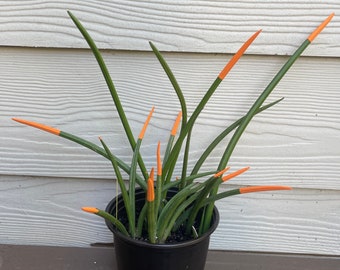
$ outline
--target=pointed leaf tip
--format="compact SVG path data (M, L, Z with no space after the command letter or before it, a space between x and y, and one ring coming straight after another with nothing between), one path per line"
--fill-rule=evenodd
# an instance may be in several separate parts
M251 168L248 166L229 174L223 177L222 180L224 182L229 180L245 172Z
M253 186L249 187L241 188L239 190L241 194L255 192L269 191L282 190L292 190L292 188L288 186Z
M230 167L226 167L226 168L220 171L215 174L214 175L215 178L217 178L221 176L227 171L231 168Z
M148 116L146 120L142 129L138 138L141 139L143 139L144 136L148 125L149 123L155 108L156 107L152 107L151 111L150 111Z
M334 17L335 13L331 13L317 28L313 31L307 39L311 42L318 36L327 25L332 19Z
M160 151L160 149L161 145L159 140L157 148L157 175L160 176L162 175L162 165Z
M154 168L152 168L150 172L150 178L153 182L154 180Z
M171 131L171 136L175 136L177 132L178 127L182 117L182 113L181 110L178 114L173 126L172 130Z
M260 33L262 30L260 29L251 36L241 47L237 52L231 59L223 69L220 73L218 77L219 79L223 80L229 72L238 61L248 48Z
M93 207L82 207L81 209L86 212L95 214L99 212L99 210L97 208Z
M153 202L155 199L154 182L154 168L152 168L150 174L150 176L147 183L147 201L149 202Z
M59 136L61 131L58 129L45 125L35 122L22 119L16 118L12 118L12 120L13 120L22 124L23 124L37 128L42 130Z

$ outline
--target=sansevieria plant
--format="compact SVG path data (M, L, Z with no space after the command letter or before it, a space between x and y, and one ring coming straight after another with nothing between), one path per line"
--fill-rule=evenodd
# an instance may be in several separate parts
M112 222L121 233L132 238L138 239L142 238L151 243L166 243L170 234L175 232L180 226L188 238L195 238L200 236L208 230L211 223L215 201L230 196L252 192L280 190L288 190L292 188L285 186L254 186L235 189L222 192L218 191L221 184L247 171L248 167L229 173L228 162L241 136L252 119L257 114L273 106L283 99L264 105L267 98L295 61L330 21L334 14L330 15L298 48L258 97L245 115L224 129L222 133L218 135L204 151L191 170L187 167L190 148L190 141L194 124L204 107L219 85L229 72L260 33L261 31L254 33L242 46L221 71L190 116L187 112L186 102L180 87L169 66L154 44L150 42L151 48L169 79L177 95L181 109L170 133L167 144L163 146L159 143L155 153L157 168L146 168L140 151L145 132L155 110L152 108L137 139L134 138L130 125L113 82L100 52L89 34L72 12L67 12L89 45L100 67L116 108L133 153L130 164L125 162L114 154L101 137L99 145L58 129L30 121L14 118L15 121L35 127L75 142L94 151L111 162L120 188L126 211L127 221L122 221L119 216L114 215L93 207L84 207L83 210L100 216ZM231 132L232 135L215 170L202 172L201 167L209 155L217 146L221 148L220 142ZM135 200L135 191L136 187L144 188L146 196L144 206L140 211L136 211ZM177 192L171 199L167 198L167 190L176 188ZM182 168L180 176L174 179L174 170L176 165ZM122 170L127 174L129 179L123 179ZM183 148L183 159L178 160ZM160 156L163 148L164 155ZM127 186L124 181L128 180Z

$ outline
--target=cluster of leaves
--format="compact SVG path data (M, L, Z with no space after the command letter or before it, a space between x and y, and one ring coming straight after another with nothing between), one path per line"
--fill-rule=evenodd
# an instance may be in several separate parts
M126 226L115 216L93 207L84 207L83 210L94 213L111 221L121 233L134 238L140 237L143 230L148 231L148 241L152 243L164 243L171 232L176 230L179 226L185 227L185 233L191 237L198 237L206 232L210 228L215 201L229 196L251 192L274 190L290 189L290 187L282 186L264 186L246 187L218 193L220 184L248 170L246 167L230 174L224 175L229 168L227 164L242 134L255 115L273 106L283 99L280 99L266 105L262 105L267 98L298 57L330 20L331 16L312 33L288 60L258 97L245 115L224 129L211 143L196 162L190 173L187 169L192 131L196 120L212 95L225 77L255 39L262 31L258 31L246 41L218 75L189 118L187 111L186 102L180 87L169 66L154 44L150 43L151 48L168 77L176 93L181 106L181 111L178 115L168 140L163 158L161 156L161 146L159 142L156 153L157 163L157 177L152 167L150 174L145 166L140 150L146 129L154 111L154 107L150 112L139 136L135 139L116 90L101 54L92 38L80 22L72 13L67 12L89 45L100 67L110 92L133 153L131 164L126 163L113 154L101 137L100 139L102 147L71 134L40 124L19 119L14 120L39 128L73 141L86 147L105 157L111 162L117 178L125 205L128 222ZM233 132L231 138L227 144L215 171L200 172L201 167L209 155L230 132ZM146 192L145 204L137 217L136 211L135 190L138 185ZM173 174L182 149L184 149L183 158L180 162L182 173L178 180L173 180ZM167 199L168 190L175 187L179 190L171 199ZM125 171L129 176L129 183L127 188L120 170ZM194 182L194 180L204 176L205 180ZM177 129L180 125L180 130L177 136Z

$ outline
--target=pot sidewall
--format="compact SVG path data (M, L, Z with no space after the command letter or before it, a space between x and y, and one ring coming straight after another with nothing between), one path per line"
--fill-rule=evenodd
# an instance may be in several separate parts
M173 244L151 244L146 242L133 239L122 234L118 231L112 223L106 221L106 225L110 229L114 236L114 242L117 265L119 270L145 270L159 269L166 270L186 270L188 269L203 270L204 268L210 240L210 236L216 228L219 222L219 214L217 208L215 207L211 226L205 234L196 239L189 240ZM119 196L111 201L106 208L106 211L112 214L116 214L116 204L118 201L118 212L124 211L124 205L121 194ZM145 200L145 194L144 190L138 188L136 191L136 200ZM170 197L177 193L177 190L170 190Z

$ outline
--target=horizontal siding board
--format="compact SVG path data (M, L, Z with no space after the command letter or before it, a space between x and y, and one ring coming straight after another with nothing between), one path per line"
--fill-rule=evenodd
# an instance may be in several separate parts
M292 191L275 192L241 195L222 200L217 204L220 211L220 223L218 228L212 236L210 248L221 250L234 250L282 252L306 254L340 255L340 243L339 239L340 219L338 212L340 204L339 191L304 189L296 189ZM102 219L81 211L79 207L92 205L103 209L115 193L115 182L108 180L104 180L60 178L49 178L6 176L0 176L0 244L42 245L55 246L70 246L87 247L93 243L112 243L112 236L106 227ZM224 188L236 188L231 184L226 184Z
M0 57L0 74L2 122L0 129L0 174L92 178L112 178L113 174L109 162L92 152L64 139L13 122L10 117L19 117L51 125L99 144L97 136L102 136L116 154L128 163L131 159L131 152L107 89L93 57L87 50L72 50L3 48ZM275 107L255 117L237 146L230 162L234 169L250 165L252 170L237 180L239 184L288 184L295 187L339 190L340 156L339 134L340 130L340 91L339 62L337 58L301 58L278 86L269 101L285 97L283 101ZM152 53L130 52L105 52L104 55L120 95L135 136L139 133L148 111L155 105L156 109L141 150L148 168L155 166L155 150L158 139L165 145L171 126L180 108L179 103L167 79ZM266 85L285 61L285 57L274 57L246 56L234 69L222 84L204 110L195 127L189 169L211 140L228 125L243 115L259 93ZM182 54L166 53L166 57L175 73L187 99L189 113L191 112L230 56L206 54ZM202 170L214 170L224 149L220 148L208 159Z
M293 249L301 250L304 245L306 253L325 254L332 250L337 254L340 247L338 233L340 228L337 223L338 215L338 208L340 204L338 191L333 192L329 192L325 190L316 190L298 189L291 192L287 192L275 194L266 193L235 197L220 201L217 204L220 210L221 220L220 225L212 238L216 246L223 245L227 250L229 249L254 251L259 249L269 252L274 245L277 252L284 252ZM230 246L226 243L224 238L227 233ZM248 242L246 246L243 246L244 242Z
M0 46L16 46L66 48L88 48L67 16L66 10L71 10L79 17L102 49L131 50L149 50L147 40L154 41L163 51L217 53L234 53L243 42L254 32L260 28L264 31L247 52L251 54L259 54L282 55L291 54L294 50L309 34L312 30L332 12L339 13L340 5L337 0L319 1L315 0L309 1L298 0L294 1L186 1L90 1L85 2L78 0L68 1L64 0L58 1L4 1L0 4L2 16L0 16ZM336 16L320 38L316 40L314 45L306 51L304 55L319 56L340 56L340 24L339 16Z
M0 6L0 105L1 109L0 144L0 244L24 244L86 247L92 243L112 241L112 237L99 218L78 211L82 205L92 205L103 208L115 193L112 168L105 159L71 142L13 122L10 117L21 117L51 125L99 144L97 136L102 136L114 152L128 164L131 160L131 152L99 69L86 44L66 14L69 9L82 20L101 48L136 137L152 105L157 107L141 149L148 169L155 165L155 150L158 139L165 145L171 126L180 108L178 100L158 62L150 51L147 40L151 40L163 51L183 90L190 114L231 55L255 31L262 27L262 33L215 93L195 125L191 156L192 160L197 159L207 145L223 128L243 115L260 92L268 83L293 51L330 12L339 13L340 5L337 0L321 1L159 1L70 1L1 1ZM218 203L221 214L221 222L211 241L212 249L340 255L339 223L340 127L340 61L340 21L338 15L307 50L288 73L268 100L272 101L285 97L277 106L255 117L237 146L229 164L234 170L249 165L251 170L230 183L230 187L266 184L282 184L294 186L291 192L252 194L232 198ZM219 148L207 161L202 170L215 169L224 148Z

